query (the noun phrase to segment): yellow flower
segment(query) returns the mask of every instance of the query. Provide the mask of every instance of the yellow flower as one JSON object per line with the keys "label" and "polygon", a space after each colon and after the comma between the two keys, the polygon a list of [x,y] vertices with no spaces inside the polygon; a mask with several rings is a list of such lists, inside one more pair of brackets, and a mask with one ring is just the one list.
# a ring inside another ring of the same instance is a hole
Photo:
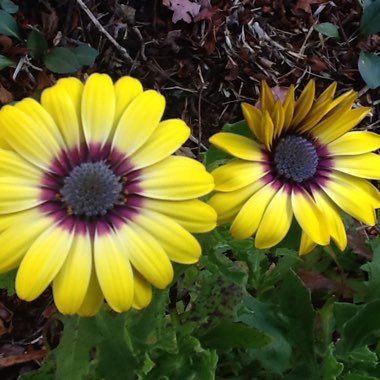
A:
{"label": "yellow flower", "polygon": [[364,223],[371,225],[375,223],[375,208],[380,207],[379,191],[365,179],[380,179],[380,156],[370,152],[380,147],[380,136],[372,132],[358,131],[349,131],[366,116],[370,109],[366,107],[351,109],[356,96],[355,91],[350,91],[334,99],[336,83],[331,84],[315,101],[315,82],[310,80],[298,99],[294,101],[294,86],[290,87],[283,102],[274,98],[268,85],[263,81],[260,99],[260,106],[256,107],[246,103],[241,104],[244,117],[255,138],[248,138],[237,134],[220,132],[210,138],[211,143],[235,157],[236,159],[215,169],[212,173],[215,181],[215,193],[208,202],[217,210],[219,223],[232,221],[230,232],[237,239],[244,239],[254,235],[256,248],[268,248],[274,246],[286,236],[294,216],[302,230],[300,254],[308,253],[317,245],[328,245],[331,238],[342,251],[346,247],[347,239],[339,208]]}
{"label": "yellow flower", "polygon": [[120,312],[132,307],[140,309],[151,301],[151,284],[158,288],[164,288],[173,280],[172,261],[187,264],[196,262],[201,254],[200,245],[190,232],[202,232],[212,230],[216,223],[216,213],[211,207],[196,198],[213,190],[213,179],[200,163],[189,158],[172,155],[189,136],[189,129],[182,120],[174,119],[160,121],[165,107],[165,98],[153,90],[143,91],[140,81],[124,76],[114,84],[109,76],[104,74],[92,74],[84,85],[76,78],[61,79],[52,87],[43,91],[40,103],[30,98],[24,99],[13,106],[4,106],[0,113],[0,271],[6,271],[19,266],[16,279],[16,291],[20,298],[30,301],[36,298],[52,283],[54,299],[59,310],[66,314],[92,315],[96,313],[105,299],[113,310]]}

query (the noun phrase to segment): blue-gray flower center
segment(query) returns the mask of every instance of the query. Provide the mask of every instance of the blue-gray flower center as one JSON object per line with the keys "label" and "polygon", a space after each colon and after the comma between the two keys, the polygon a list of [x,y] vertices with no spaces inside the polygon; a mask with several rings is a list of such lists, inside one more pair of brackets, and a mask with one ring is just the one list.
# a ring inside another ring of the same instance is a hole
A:
{"label": "blue-gray flower center", "polygon": [[92,217],[96,216],[105,215],[116,203],[120,201],[122,188],[122,184],[119,177],[117,177],[107,164],[101,161],[97,162],[86,162],[74,167],[66,178],[60,192],[63,201],[66,207],[74,214],[80,216]]}
{"label": "blue-gray flower center", "polygon": [[298,183],[300,183],[312,177],[316,172],[318,164],[318,154],[313,144],[305,138],[300,136],[290,135],[280,139],[274,150],[274,165],[276,170],[279,175],[284,177],[289,180],[292,180]]}

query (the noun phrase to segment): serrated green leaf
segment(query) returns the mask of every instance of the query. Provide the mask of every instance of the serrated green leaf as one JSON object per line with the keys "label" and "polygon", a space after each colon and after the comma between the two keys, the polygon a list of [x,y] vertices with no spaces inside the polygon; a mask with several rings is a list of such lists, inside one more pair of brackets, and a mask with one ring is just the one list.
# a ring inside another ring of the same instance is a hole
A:
{"label": "serrated green leaf", "polygon": [[325,380],[335,380],[342,372],[344,368],[344,366],[342,363],[338,362],[334,355],[333,348],[334,346],[332,342],[328,347],[323,359],[322,370],[322,379]]}
{"label": "serrated green leaf", "polygon": [[278,299],[282,314],[286,317],[288,329],[288,338],[296,346],[299,351],[303,353],[305,359],[307,359],[311,365],[315,366],[314,338],[313,331],[315,313],[311,301],[310,291],[306,289],[301,280],[291,269],[279,288]]}
{"label": "serrated green leaf", "polygon": [[342,352],[349,352],[356,348],[367,344],[370,337],[375,333],[380,332],[380,300],[376,300],[362,306],[353,317],[346,322],[342,330],[342,337],[340,343]]}
{"label": "serrated green leaf", "polygon": [[27,40],[27,47],[30,51],[31,56],[36,59],[42,59],[45,55],[47,52],[48,48],[48,44],[46,39],[44,35],[36,30],[32,30],[28,35]]}
{"label": "serrated green leaf", "polygon": [[376,367],[378,363],[378,359],[376,353],[372,351],[366,346],[362,346],[350,352],[348,358],[351,365],[355,365],[356,363],[358,368],[359,367],[363,369],[367,369]]}
{"label": "serrated green leaf", "polygon": [[81,380],[85,374],[89,371],[90,363],[90,351],[94,348],[101,338],[98,329],[95,318],[82,318],[75,316],[66,316],[62,318],[64,325],[63,335],[59,345],[54,351],[57,369],[56,370],[55,380]]}
{"label": "serrated green leaf", "polygon": [[12,14],[17,12],[19,8],[18,5],[17,5],[10,0],[0,0],[0,5],[2,9],[8,13]]}
{"label": "serrated green leaf", "polygon": [[277,373],[281,373],[290,366],[291,347],[288,341],[284,335],[280,321],[278,319],[278,313],[273,310],[271,305],[264,303],[251,296],[246,296],[243,301],[244,303],[238,311],[238,320],[242,321],[253,327],[265,333],[272,338],[271,343],[259,349],[253,349],[251,353],[256,360],[260,362],[265,369],[271,372]]}
{"label": "serrated green leaf", "polygon": [[92,47],[84,44],[72,49],[73,52],[77,58],[80,65],[86,66],[90,66],[94,63],[96,58],[98,54],[98,51]]}
{"label": "serrated green leaf", "polygon": [[17,269],[13,270],[5,273],[0,273],[0,288],[3,289],[7,289],[7,293],[12,296],[15,292],[15,279],[17,271]]}
{"label": "serrated green leaf", "polygon": [[359,71],[363,79],[366,83],[368,87],[374,89],[380,86],[380,56],[376,55],[372,53],[368,53],[361,51],[358,64]]}
{"label": "serrated green leaf", "polygon": [[329,22],[323,22],[325,23],[321,23],[314,25],[314,29],[320,33],[326,36],[334,38],[339,39],[339,32],[337,26]]}
{"label": "serrated green leaf", "polygon": [[19,28],[14,18],[8,13],[3,10],[0,10],[0,33],[9,36],[14,37],[18,39],[21,39],[19,31]]}
{"label": "serrated green leaf", "polygon": [[380,297],[380,238],[376,238],[370,242],[371,247],[373,252],[373,256],[371,262],[368,262],[360,268],[368,272],[368,281],[366,282],[367,288],[367,295],[366,299],[371,301],[376,299]]}
{"label": "serrated green leaf", "polygon": [[360,23],[360,28],[359,26],[360,34],[363,36],[380,32],[380,0],[376,0],[364,8],[363,14]]}
{"label": "serrated green leaf", "polygon": [[70,49],[61,47],[57,47],[52,49],[45,55],[43,60],[45,64],[48,69],[55,73],[63,74],[72,73],[79,69],[81,66],[76,56]]}
{"label": "serrated green leaf", "polygon": [[258,330],[243,323],[228,321],[220,321],[217,325],[212,328],[204,335],[199,338],[204,347],[216,349],[226,349],[239,348],[243,349],[256,348],[260,348],[270,343],[272,339],[267,335],[261,331]]}
{"label": "serrated green leaf", "polygon": [[118,380],[116,379],[130,380],[135,379],[136,360],[130,345],[130,339],[129,332],[126,327],[126,317],[127,313],[121,314],[116,314],[110,311],[106,311],[95,316],[98,330],[97,333],[102,335],[103,338],[97,346],[97,352],[98,366],[97,370],[100,379]]}

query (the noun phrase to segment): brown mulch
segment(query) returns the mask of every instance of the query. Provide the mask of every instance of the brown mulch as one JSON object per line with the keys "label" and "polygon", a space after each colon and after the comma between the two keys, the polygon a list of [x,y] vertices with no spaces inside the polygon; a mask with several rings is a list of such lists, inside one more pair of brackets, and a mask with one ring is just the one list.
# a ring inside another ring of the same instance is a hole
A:
{"label": "brown mulch", "polygon": [[[261,80],[266,79],[271,86],[288,86],[293,83],[302,88],[310,78],[315,78],[319,92],[332,81],[337,81],[339,92],[353,88],[359,92],[358,104],[372,106],[373,110],[365,125],[370,129],[378,131],[380,122],[380,90],[371,90],[366,87],[357,69],[357,63],[360,50],[375,52],[380,50],[380,35],[359,38],[358,30],[362,9],[359,0],[339,0],[332,2],[321,0],[200,0],[201,10],[189,23],[184,21],[172,22],[173,12],[159,0],[89,0],[85,4],[104,28],[133,59],[130,63],[122,53],[92,21],[75,0],[55,1],[40,0],[34,1],[14,1],[21,6],[16,18],[25,38],[32,28],[40,30],[48,40],[49,46],[74,47],[84,42],[97,49],[100,53],[93,67],[86,67],[74,74],[82,78],[93,71],[108,72],[114,79],[127,74],[139,78],[146,88],[155,88],[165,95],[167,102],[165,117],[182,117],[192,129],[192,139],[188,147],[196,153],[208,147],[208,137],[222,127],[224,123],[241,120],[240,101],[256,101]],[[36,368],[45,354],[41,337],[53,314],[49,292],[33,303],[24,303],[2,291],[0,295],[0,363],[0,378],[6,380],[15,379],[20,373]],[[41,62],[25,59],[27,52],[25,43],[0,35],[0,53],[14,59],[19,65],[0,71],[0,104],[37,94],[42,89],[52,84],[59,76],[48,71]],[[312,29],[317,22],[330,22],[339,27],[340,40],[326,37]]]}

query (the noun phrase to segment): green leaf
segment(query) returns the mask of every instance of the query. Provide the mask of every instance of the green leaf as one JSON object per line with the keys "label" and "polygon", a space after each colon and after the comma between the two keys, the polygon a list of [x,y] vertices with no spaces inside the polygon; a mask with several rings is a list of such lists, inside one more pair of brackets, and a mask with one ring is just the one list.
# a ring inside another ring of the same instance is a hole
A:
{"label": "green leaf", "polygon": [[361,307],[353,317],[347,321],[342,330],[342,336],[340,344],[343,352],[349,352],[356,348],[367,344],[369,339],[374,333],[378,333],[380,330],[380,300],[375,300]]}
{"label": "green leaf", "polygon": [[325,23],[320,23],[314,26],[314,29],[320,33],[326,36],[339,39],[339,32],[337,26],[329,22],[323,22]]}
{"label": "green leaf", "polygon": [[360,28],[359,26],[360,34],[363,36],[380,32],[380,0],[376,0],[364,8],[363,14],[360,23]]}
{"label": "green leaf", "polygon": [[92,47],[84,44],[72,49],[72,51],[75,55],[76,56],[79,63],[84,66],[90,66],[94,63],[96,58],[98,54],[98,51]]}
{"label": "green leaf", "polygon": [[0,10],[0,33],[9,36],[14,37],[18,39],[21,39],[19,32],[19,28],[14,18],[8,13],[3,10]]}
{"label": "green leaf", "polygon": [[27,47],[30,51],[31,56],[36,59],[42,59],[45,55],[47,52],[48,48],[48,44],[44,35],[36,30],[32,30],[28,35],[27,40]]}
{"label": "green leaf", "polygon": [[361,368],[366,369],[372,368],[376,367],[378,363],[378,359],[376,353],[370,350],[367,346],[363,346],[363,347],[356,348],[355,350],[351,351],[348,357],[350,364],[355,363],[357,363]]}
{"label": "green leaf", "polygon": [[0,5],[2,9],[8,13],[12,14],[17,12],[19,8],[16,4],[9,0],[0,0]]}
{"label": "green leaf", "polygon": [[208,330],[208,332],[199,339],[204,347],[218,349],[224,349],[239,348],[243,349],[254,348],[260,348],[270,343],[272,339],[264,333],[243,323],[228,321],[221,321],[214,327]]}
{"label": "green leaf", "polygon": [[368,272],[368,281],[366,282],[367,288],[367,300],[372,300],[380,298],[380,238],[377,238],[371,241],[370,243],[373,253],[372,261],[365,264],[361,266],[361,270],[362,269]]}
{"label": "green leaf", "polygon": [[290,366],[291,347],[288,341],[284,335],[280,321],[278,319],[278,313],[273,310],[272,306],[264,303],[251,296],[246,296],[243,301],[244,303],[238,311],[238,320],[242,321],[251,326],[265,333],[273,339],[268,345],[261,348],[252,350],[255,359],[259,361],[266,370],[277,373],[281,373]]}
{"label": "green leaf", "polygon": [[96,317],[97,325],[98,329],[97,334],[101,333],[104,339],[102,339],[98,346],[98,373],[100,379],[119,379],[130,380],[135,379],[134,374],[136,366],[136,361],[134,357],[133,352],[130,346],[130,338],[129,333],[126,327],[126,313],[122,314],[116,314],[110,311],[105,311],[107,312],[99,313]]}
{"label": "green leaf", "polygon": [[341,327],[350,319],[360,310],[360,306],[351,303],[337,302],[338,303],[334,303],[334,312],[335,324],[338,331],[341,331]]}
{"label": "green leaf", "polygon": [[17,268],[13,270],[5,273],[1,273],[0,276],[0,288],[3,289],[7,289],[7,293],[12,296],[15,292],[15,279],[17,271]]}
{"label": "green leaf", "polygon": [[280,288],[279,287],[278,299],[282,313],[287,318],[288,336],[297,348],[312,365],[315,365],[314,341],[313,330],[315,313],[311,303],[310,291],[306,289],[298,276],[290,269],[288,276],[284,278],[284,280]]}
{"label": "green leaf", "polygon": [[365,81],[369,88],[374,89],[380,86],[380,56],[376,55],[372,53],[368,53],[361,51],[358,64],[359,71],[364,81]]}
{"label": "green leaf", "polygon": [[95,317],[89,318],[81,318],[76,316],[68,317],[62,317],[64,324],[63,336],[57,349],[54,351],[57,365],[55,380],[81,380],[84,375],[89,372],[90,362],[90,351],[94,348],[101,338],[97,326]]}
{"label": "green leaf", "polygon": [[70,49],[61,47],[57,47],[50,50],[50,52],[46,54],[43,60],[47,68],[53,72],[57,73],[62,74],[72,73],[79,69],[81,65],[80,64],[76,56]]}
{"label": "green leaf", "polygon": [[342,363],[338,362],[334,355],[333,350],[334,346],[332,342],[328,347],[323,359],[322,370],[323,377],[322,375],[323,380],[335,380],[342,372],[344,368],[344,366]]}

